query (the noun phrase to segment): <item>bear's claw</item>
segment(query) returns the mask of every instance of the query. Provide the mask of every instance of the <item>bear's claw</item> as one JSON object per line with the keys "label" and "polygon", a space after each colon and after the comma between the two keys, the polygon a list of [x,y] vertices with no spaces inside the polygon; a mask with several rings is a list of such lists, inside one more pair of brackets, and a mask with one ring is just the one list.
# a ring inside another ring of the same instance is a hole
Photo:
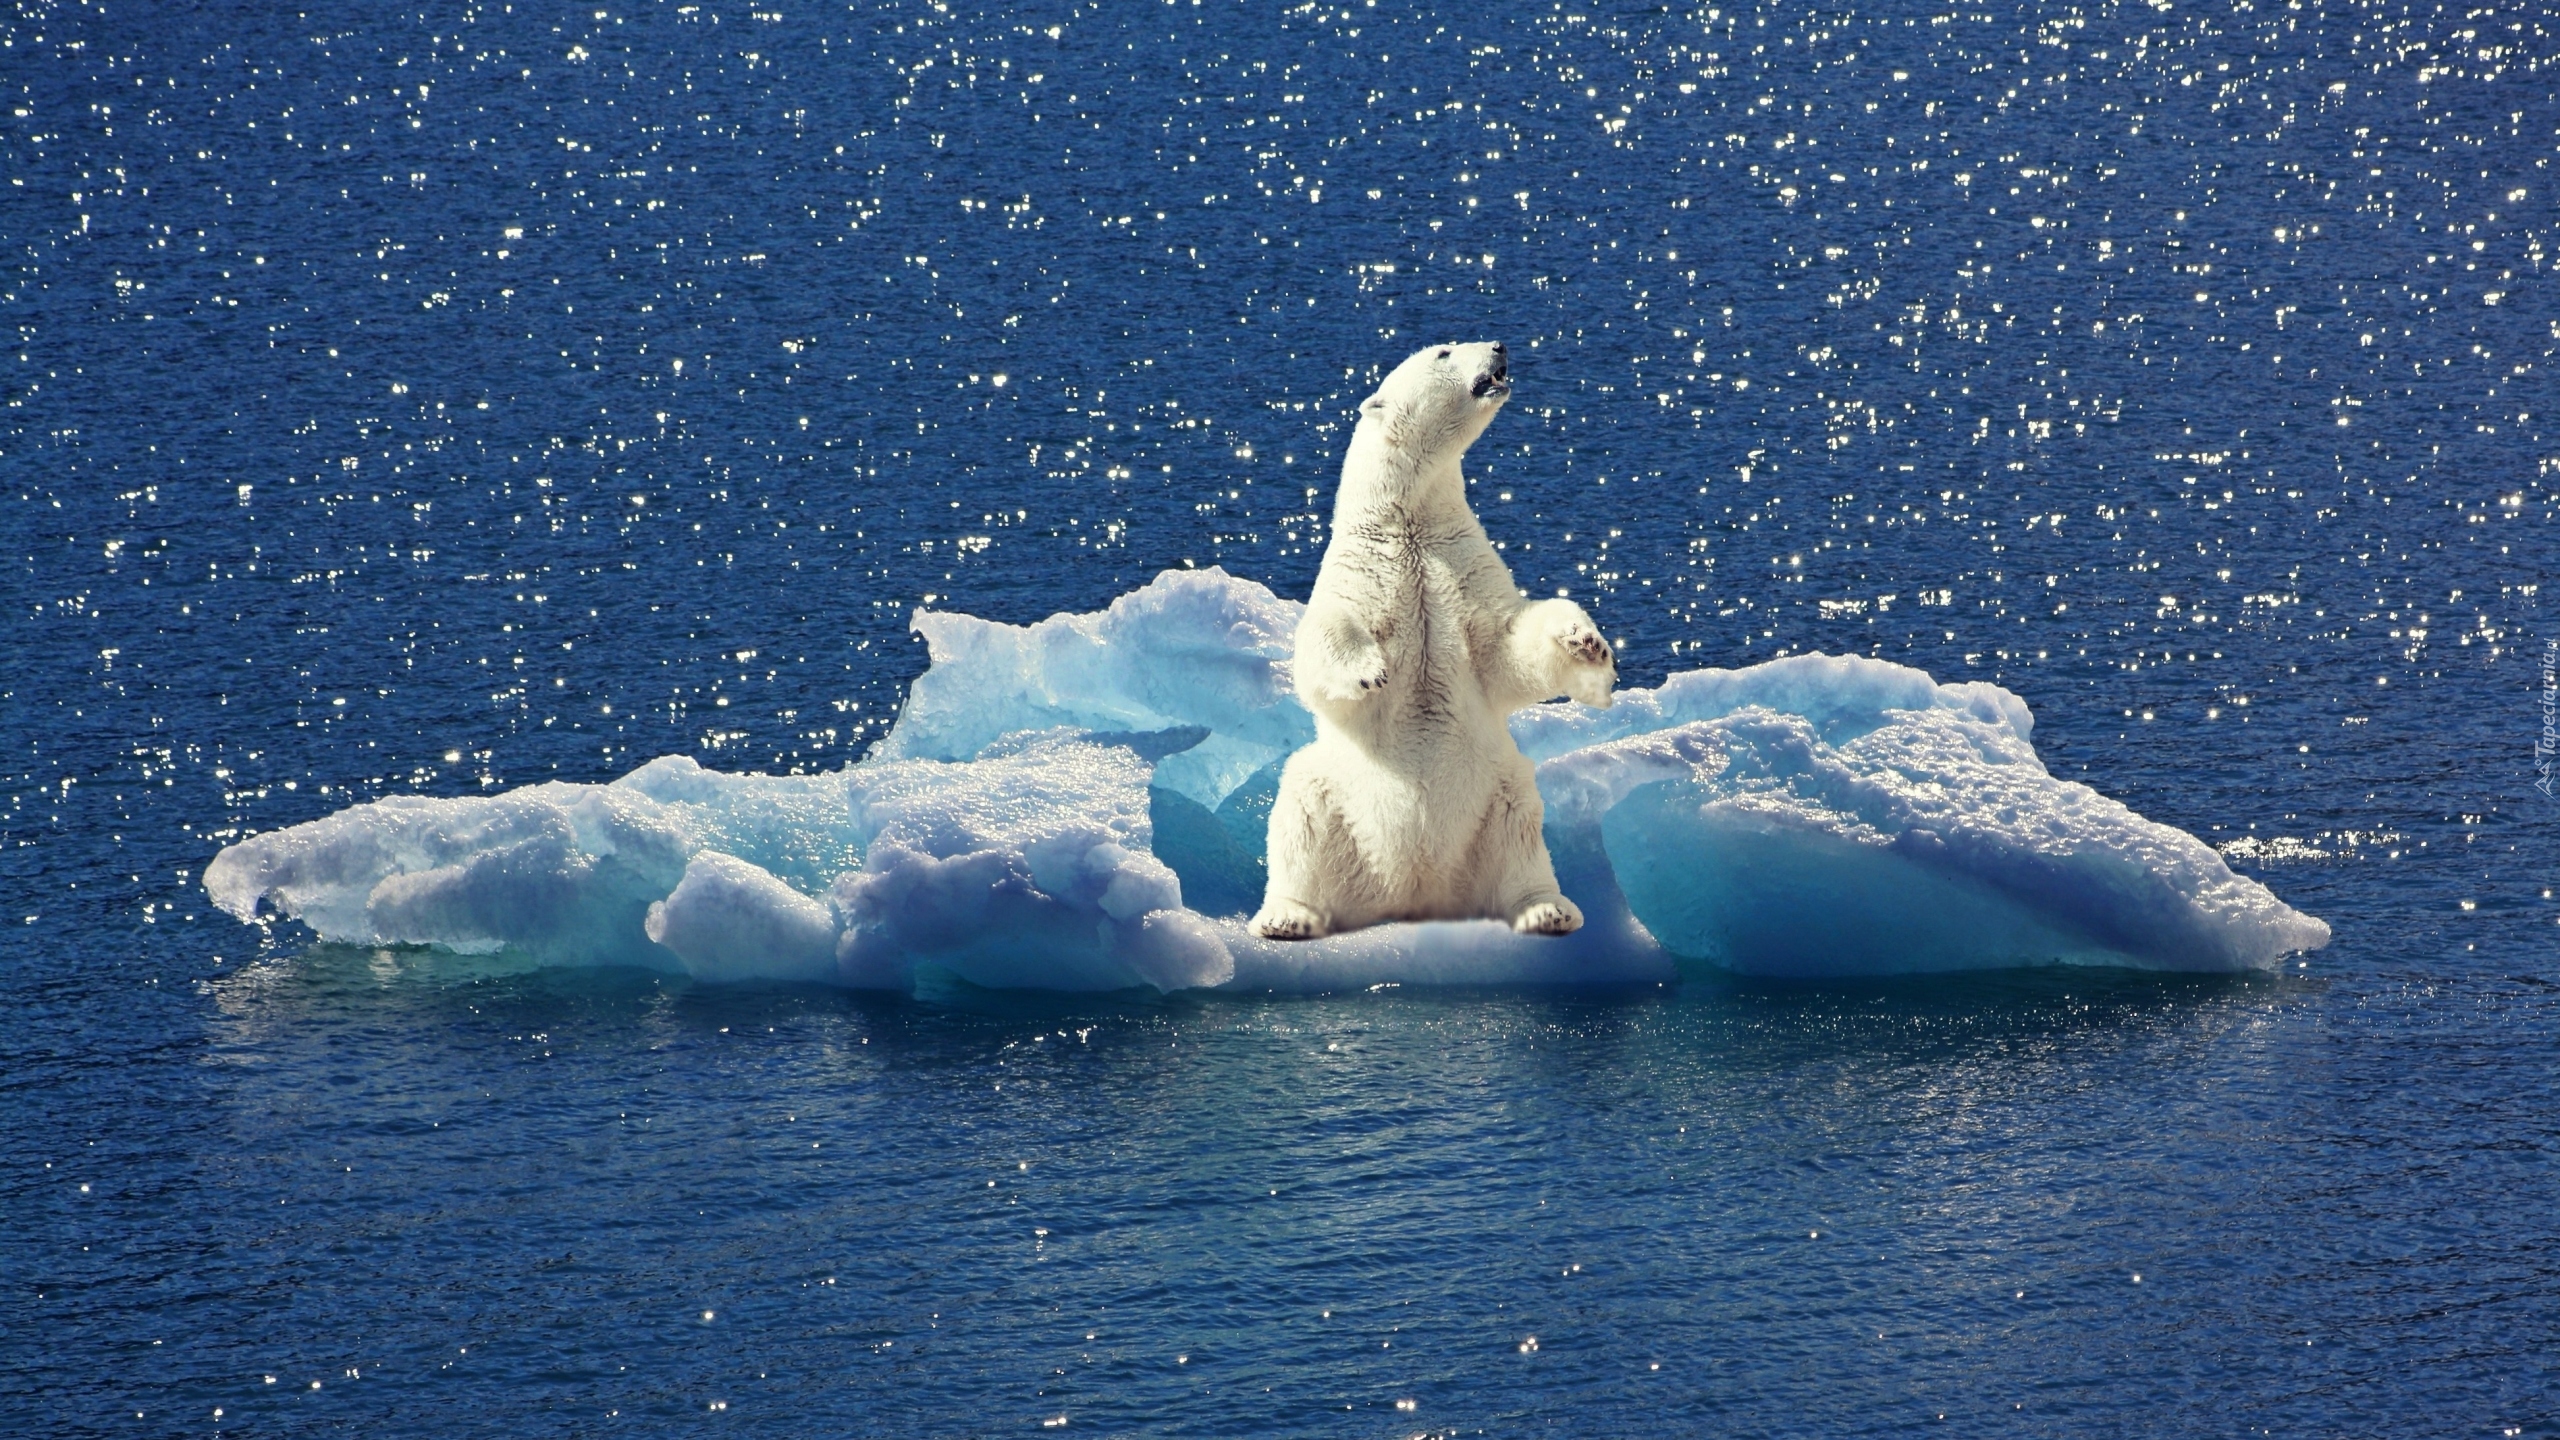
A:
{"label": "bear's claw", "polygon": [[1614,647],[1588,623],[1576,623],[1560,630],[1555,637],[1571,668],[1563,678],[1563,688],[1575,701],[1600,708],[1610,706],[1617,674]]}
{"label": "bear's claw", "polygon": [[1583,916],[1570,900],[1559,899],[1535,902],[1523,907],[1513,915],[1511,923],[1516,933],[1555,936],[1571,934],[1583,925]]}
{"label": "bear's claw", "polygon": [[1311,940],[1330,933],[1322,918],[1307,907],[1284,901],[1275,901],[1266,904],[1250,923],[1253,931],[1262,938],[1286,941]]}
{"label": "bear's claw", "polygon": [[1581,626],[1558,636],[1558,642],[1571,660],[1578,664],[1589,666],[1607,666],[1614,670],[1614,650],[1596,630]]}

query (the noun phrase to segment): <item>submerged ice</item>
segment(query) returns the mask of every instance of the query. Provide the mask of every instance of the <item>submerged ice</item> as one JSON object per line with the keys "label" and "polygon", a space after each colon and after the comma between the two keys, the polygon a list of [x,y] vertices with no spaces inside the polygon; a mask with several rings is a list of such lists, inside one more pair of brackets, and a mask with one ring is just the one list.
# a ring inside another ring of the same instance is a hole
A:
{"label": "submerged ice", "polygon": [[205,872],[212,898],[235,916],[296,918],[329,941],[520,952],[548,965],[641,965],[713,980],[784,979],[903,990],[931,971],[987,987],[1323,990],[1375,984],[1624,983],[1670,979],[1684,961],[1760,976],[1821,977],[2069,964],[2219,972],[2263,967],[2328,941],[2326,924],[2292,910],[2197,839],[2044,770],[2023,700],[1988,683],[1940,684],[1915,669],[1860,657],[1798,656],[1735,671],[1687,671],[1602,711],[1561,703],[1521,712],[1512,729],[1538,770],[1557,873],[1590,922],[1565,940],[1517,937],[1495,922],[1392,925],[1297,945],[1259,940],[1241,922],[1259,900],[1262,829],[1281,760],[1313,732],[1287,681],[1297,605],[1217,570],[1170,572],[1100,612],[1016,627],[943,612],[917,615],[932,657],[891,734],[863,762],[823,775],[726,775],[668,756],[608,784],[546,783],[479,798],[392,797],[232,845]]}

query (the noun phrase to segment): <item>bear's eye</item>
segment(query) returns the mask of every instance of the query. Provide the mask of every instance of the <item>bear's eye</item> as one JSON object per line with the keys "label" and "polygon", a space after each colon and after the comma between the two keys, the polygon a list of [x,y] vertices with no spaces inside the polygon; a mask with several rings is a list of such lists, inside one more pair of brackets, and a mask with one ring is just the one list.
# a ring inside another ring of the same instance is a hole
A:
{"label": "bear's eye", "polygon": [[1452,350],[1445,348],[1438,350],[1436,358],[1444,359],[1451,358]]}

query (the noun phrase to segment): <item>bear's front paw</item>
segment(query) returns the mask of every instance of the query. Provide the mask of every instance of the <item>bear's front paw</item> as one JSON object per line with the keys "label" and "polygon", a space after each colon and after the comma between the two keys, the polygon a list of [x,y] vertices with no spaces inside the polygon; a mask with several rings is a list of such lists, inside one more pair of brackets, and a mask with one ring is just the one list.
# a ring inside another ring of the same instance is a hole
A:
{"label": "bear's front paw", "polygon": [[1388,683],[1387,667],[1382,660],[1369,665],[1357,665],[1336,671],[1322,678],[1315,687],[1315,697],[1332,704],[1348,705],[1360,702],[1384,689]]}
{"label": "bear's front paw", "polygon": [[1561,628],[1555,638],[1567,661],[1564,688],[1570,697],[1580,703],[1605,708],[1613,703],[1612,692],[1617,677],[1613,646],[1586,621],[1577,621]]}
{"label": "bear's front paw", "polygon": [[1557,636],[1557,642],[1574,664],[1585,666],[1606,665],[1614,671],[1614,652],[1608,642],[1591,625],[1579,623],[1565,627]]}

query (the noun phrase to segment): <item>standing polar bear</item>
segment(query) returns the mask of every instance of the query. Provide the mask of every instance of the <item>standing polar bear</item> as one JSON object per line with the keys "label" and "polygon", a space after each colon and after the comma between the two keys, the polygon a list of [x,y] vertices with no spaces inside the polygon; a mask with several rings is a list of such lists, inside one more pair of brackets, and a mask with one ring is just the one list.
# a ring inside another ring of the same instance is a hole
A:
{"label": "standing polar bear", "polygon": [[1612,649],[1580,607],[1564,599],[1525,601],[1468,504],[1459,461],[1511,393],[1504,345],[1481,343],[1430,347],[1406,359],[1363,404],[1342,472],[1331,539],[1295,640],[1294,688],[1315,717],[1316,739],[1287,761],[1270,818],[1267,895],[1252,927],[1268,939],[1307,939],[1387,921],[1497,918],[1523,933],[1564,935],[1581,927],[1581,911],[1560,892],[1542,837],[1543,808],[1530,765],[1505,725],[1511,711],[1561,695],[1607,707],[1617,673]]}

